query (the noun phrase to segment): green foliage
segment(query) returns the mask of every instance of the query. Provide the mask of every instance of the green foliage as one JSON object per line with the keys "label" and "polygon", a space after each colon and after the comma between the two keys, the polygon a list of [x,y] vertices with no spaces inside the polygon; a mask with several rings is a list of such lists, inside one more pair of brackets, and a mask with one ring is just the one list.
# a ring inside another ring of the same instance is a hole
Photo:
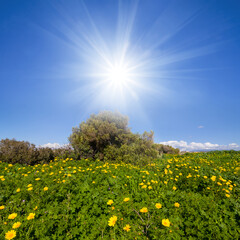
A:
{"label": "green foliage", "polygon": [[52,149],[52,150],[55,158],[56,157],[63,159],[70,158],[79,159],[80,157],[79,155],[75,153],[73,149],[70,145],[65,145],[67,146],[63,146],[60,148]]}
{"label": "green foliage", "polygon": [[20,163],[18,164],[32,165],[42,163],[50,163],[55,157],[80,159],[81,158],[90,158],[103,160],[110,159],[113,161],[123,161],[127,163],[143,165],[160,156],[164,153],[171,153],[176,154],[180,151],[171,147],[153,143],[154,132],[145,132],[142,134],[133,134],[128,127],[128,118],[118,113],[114,113],[107,110],[96,115],[94,114],[85,122],[81,123],[78,128],[73,128],[73,131],[69,138],[71,145],[66,146],[58,149],[44,148],[35,147],[35,145],[25,141],[17,141],[14,139],[4,139],[0,141],[0,159],[1,161],[13,164]]}
{"label": "green foliage", "polygon": [[13,164],[17,163],[22,164],[32,165],[40,163],[45,163],[49,162],[54,159],[54,154],[52,149],[48,148],[36,148],[35,145],[25,141],[18,141],[14,139],[4,139],[0,141],[0,159],[1,161]]}
{"label": "green foliage", "polygon": [[17,163],[25,165],[34,165],[44,163],[49,163],[49,162],[54,160],[55,157],[65,158],[70,157],[78,158],[79,156],[75,154],[73,150],[70,146],[66,146],[58,149],[54,149],[43,147],[37,148],[35,145],[25,141],[18,141],[14,139],[4,139],[0,141],[0,161],[7,162],[5,163],[15,164]]}
{"label": "green foliage", "polygon": [[90,117],[86,122],[82,122],[79,126],[79,128],[73,128],[73,132],[69,138],[69,140],[75,151],[81,155],[86,157],[90,156],[94,156],[98,153],[102,153],[107,146],[111,145],[120,146],[125,138],[130,132],[127,126],[128,124],[128,118],[118,113],[114,113],[105,111],[97,115],[93,114]]}
{"label": "green foliage", "polygon": [[156,149],[158,150],[159,154],[179,154],[180,152],[181,151],[177,148],[173,148],[172,146],[160,144],[156,144]]}
{"label": "green foliage", "polygon": [[[165,155],[163,159],[152,162],[144,167],[123,163],[116,163],[84,160],[58,159],[51,163],[32,166],[24,166],[0,163],[0,239],[4,239],[6,233],[12,229],[13,223],[18,222],[22,224],[19,228],[15,229],[17,234],[16,239],[29,240],[62,239],[66,240],[75,239],[181,239],[224,239],[240,239],[240,202],[239,198],[240,190],[240,152],[228,151],[221,152],[199,153],[190,153],[182,155]],[[109,226],[108,221],[112,216],[116,216],[117,220],[114,226]],[[163,219],[169,219],[171,226],[165,226],[161,223]],[[17,217],[13,220],[7,218],[13,213],[17,213]],[[35,213],[34,219],[27,220],[29,213]],[[123,229],[128,223],[131,227],[128,232]],[[146,213],[139,211],[145,207],[149,211]],[[161,208],[156,208],[156,203],[161,203]],[[109,200],[113,201],[112,205],[107,204]],[[123,200],[129,198],[127,202]]]}
{"label": "green foliage", "polygon": [[158,153],[157,149],[155,149],[154,145],[147,139],[141,138],[141,136],[135,135],[136,139],[133,141],[129,143],[125,143],[120,146],[121,147],[117,147],[113,145],[108,146],[104,151],[104,159],[106,160],[110,159],[111,161],[115,161],[119,162],[122,161],[126,163],[129,163],[137,165],[145,165],[149,163],[154,159],[158,158]]}
{"label": "green foliage", "polygon": [[111,159],[113,161],[122,161],[134,164],[146,164],[152,159],[157,157],[164,152],[165,153],[176,153],[176,150],[168,146],[165,146],[154,144],[153,137],[154,133],[152,131],[149,133],[145,131],[142,135],[138,134],[133,134],[128,127],[128,118],[118,113],[113,113],[109,111],[104,111],[97,115],[93,114],[86,122],[82,122],[79,127],[74,128],[69,140],[75,151],[78,154],[82,157],[88,157],[97,158],[101,160]]}

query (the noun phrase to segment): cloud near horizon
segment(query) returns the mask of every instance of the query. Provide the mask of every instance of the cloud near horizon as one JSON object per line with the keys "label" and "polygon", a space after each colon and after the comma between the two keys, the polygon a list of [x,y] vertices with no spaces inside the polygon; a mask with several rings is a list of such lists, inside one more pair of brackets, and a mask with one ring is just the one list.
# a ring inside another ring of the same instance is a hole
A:
{"label": "cloud near horizon", "polygon": [[233,143],[227,145],[223,145],[215,144],[209,142],[203,143],[192,142],[188,144],[186,141],[180,140],[182,141],[174,141],[160,142],[160,144],[169,145],[175,148],[179,148],[182,151],[200,151],[219,150],[240,150],[240,145]]}
{"label": "cloud near horizon", "polygon": [[38,147],[47,148],[58,149],[59,148],[68,146],[70,144],[66,144],[52,143],[49,143],[41,145]]}
{"label": "cloud near horizon", "polygon": [[[174,148],[178,148],[182,151],[200,151],[219,150],[240,150],[240,145],[233,143],[227,145],[223,145],[215,144],[209,142],[203,143],[192,142],[188,144],[186,141],[180,140],[182,141],[172,141],[160,142],[160,144],[168,145],[174,147]],[[45,144],[38,146],[40,147],[48,147],[53,149],[57,149],[59,148],[68,146],[69,144],[50,143]]]}

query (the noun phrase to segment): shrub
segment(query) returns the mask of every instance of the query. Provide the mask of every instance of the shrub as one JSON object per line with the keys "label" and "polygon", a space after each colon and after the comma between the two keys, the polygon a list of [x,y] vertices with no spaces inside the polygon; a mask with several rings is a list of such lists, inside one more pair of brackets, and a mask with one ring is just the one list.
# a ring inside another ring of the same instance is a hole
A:
{"label": "shrub", "polygon": [[93,114],[86,122],[82,122],[79,127],[74,128],[69,140],[74,149],[74,151],[82,157],[89,157],[98,158],[102,160],[110,159],[116,161],[122,161],[134,163],[145,162],[147,157],[152,158],[156,158],[158,155],[158,151],[153,142],[153,132],[144,132],[142,135],[138,134],[133,134],[128,127],[128,118],[118,113],[113,113],[109,111],[104,111],[97,115]]}
{"label": "shrub", "polygon": [[35,145],[28,143],[30,142],[20,141],[16,141],[15,139],[9,140],[11,139],[5,139],[0,141],[0,155],[1,159],[3,162],[12,163],[12,164],[16,163],[25,164],[23,163],[29,164],[35,157]]}
{"label": "shrub", "polygon": [[129,145],[128,144],[124,144],[122,145],[118,148],[114,146],[109,146],[105,149],[104,154],[104,160],[113,161],[123,161],[123,162],[132,164],[137,165],[145,165],[149,163],[153,158],[157,158],[158,156],[158,152],[152,147],[148,148],[146,145],[139,143],[133,143]]}
{"label": "shrub", "polygon": [[174,148],[168,145],[158,144],[156,144],[156,147],[160,155],[165,154],[179,154],[180,152],[181,151],[177,148]]}
{"label": "shrub", "polygon": [[67,146],[64,146],[60,148],[52,149],[54,154],[54,158],[55,157],[63,159],[70,158],[79,159],[79,155],[75,153],[73,149],[70,145],[65,145]]}
{"label": "shrub", "polygon": [[73,128],[73,132],[69,138],[69,140],[75,151],[77,153],[84,157],[94,156],[98,153],[103,153],[105,148],[110,145],[114,145],[119,146],[123,143],[123,139],[131,132],[127,126],[128,124],[128,118],[118,113],[112,113],[107,111],[103,111],[97,115],[93,114],[90,117],[86,122],[82,122],[79,127]]}
{"label": "shrub", "polygon": [[4,139],[0,141],[0,159],[1,161],[13,164],[17,163],[22,164],[29,165],[33,165],[41,163],[47,163],[54,159],[54,154],[52,149],[48,148],[36,148],[35,145],[25,141],[18,141],[14,139]]}
{"label": "shrub", "polygon": [[35,164],[38,163],[36,164],[43,163],[48,163],[55,158],[55,156],[54,151],[50,148],[35,148],[35,159],[36,163],[31,162],[33,163],[31,165]]}

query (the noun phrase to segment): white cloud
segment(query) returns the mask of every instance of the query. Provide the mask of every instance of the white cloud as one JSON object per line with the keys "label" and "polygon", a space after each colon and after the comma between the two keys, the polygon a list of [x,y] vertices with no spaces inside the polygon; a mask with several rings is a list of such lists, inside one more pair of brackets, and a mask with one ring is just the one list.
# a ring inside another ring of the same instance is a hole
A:
{"label": "white cloud", "polygon": [[53,143],[49,143],[41,145],[39,147],[45,148],[49,147],[47,148],[57,149],[63,147],[69,146],[69,144],[65,144]]}
{"label": "white cloud", "polygon": [[220,150],[240,150],[240,145],[233,143],[227,145],[223,145],[215,144],[209,142],[203,143],[192,142],[188,144],[186,141],[182,141],[174,141],[160,142],[160,144],[169,145],[175,148],[179,148],[182,151],[199,151]]}
{"label": "white cloud", "polygon": [[200,129],[205,127],[203,126],[198,126],[199,129],[200,127]]}
{"label": "white cloud", "polygon": [[[160,142],[160,144],[169,145],[175,148],[178,148],[182,151],[201,151],[220,150],[240,150],[240,145],[239,145],[235,143],[231,143],[227,145],[223,145],[215,144],[209,142],[203,143],[199,143],[195,142],[187,143],[186,141],[180,140],[182,141],[172,141]],[[69,146],[69,144],[49,143],[41,145],[38,147],[48,147],[54,149],[65,147]]]}

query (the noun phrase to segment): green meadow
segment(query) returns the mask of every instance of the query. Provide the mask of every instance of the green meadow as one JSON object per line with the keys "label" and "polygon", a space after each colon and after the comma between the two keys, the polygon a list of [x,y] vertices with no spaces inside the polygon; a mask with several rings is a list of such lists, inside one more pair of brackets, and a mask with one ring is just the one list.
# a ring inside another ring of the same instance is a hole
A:
{"label": "green meadow", "polygon": [[0,163],[0,239],[26,239],[30,240],[41,239],[47,240],[54,239],[126,239],[240,239],[240,177],[240,152],[230,151],[216,151],[205,153],[188,153],[181,155],[175,155],[167,154],[145,166],[133,165],[121,162],[117,163],[110,160],[106,161],[82,159],[78,160],[57,158],[48,164],[41,164],[30,166],[25,166],[17,164]]}

